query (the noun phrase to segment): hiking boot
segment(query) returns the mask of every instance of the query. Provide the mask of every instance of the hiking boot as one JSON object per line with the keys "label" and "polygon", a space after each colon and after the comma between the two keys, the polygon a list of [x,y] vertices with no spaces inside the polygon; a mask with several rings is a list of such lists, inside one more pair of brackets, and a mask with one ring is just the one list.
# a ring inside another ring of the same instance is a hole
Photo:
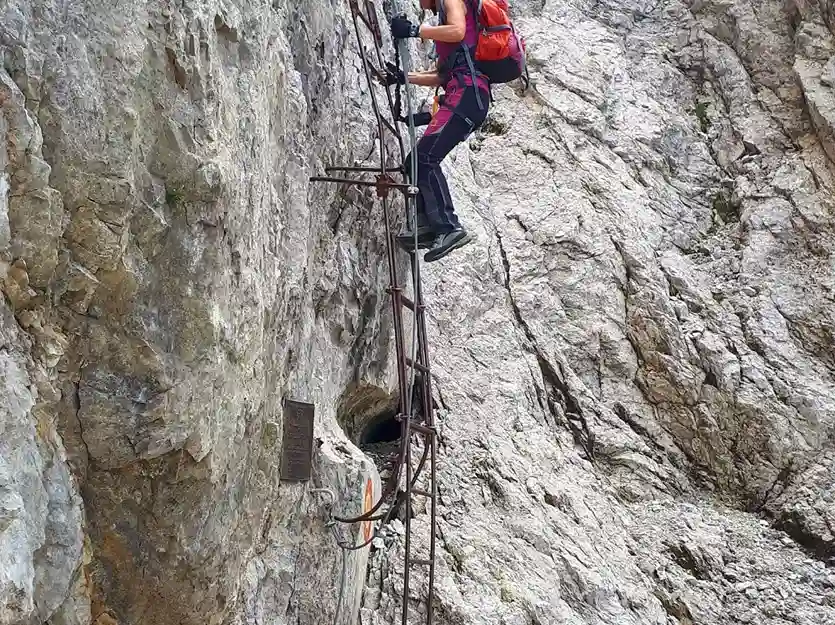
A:
{"label": "hiking boot", "polygon": [[452,231],[438,235],[433,244],[431,250],[424,255],[424,262],[432,262],[442,258],[454,250],[470,242],[473,237],[462,228],[459,228]]}
{"label": "hiking boot", "polygon": [[[430,248],[438,235],[430,226],[420,226],[417,228],[418,240],[417,248],[422,249]],[[396,236],[397,243],[408,250],[412,250],[414,246],[414,232],[407,230]]]}

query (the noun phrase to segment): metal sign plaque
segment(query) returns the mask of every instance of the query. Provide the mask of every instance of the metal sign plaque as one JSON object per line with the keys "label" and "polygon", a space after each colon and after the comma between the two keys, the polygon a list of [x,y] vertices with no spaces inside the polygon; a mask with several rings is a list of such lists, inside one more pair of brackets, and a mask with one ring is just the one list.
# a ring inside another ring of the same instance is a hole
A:
{"label": "metal sign plaque", "polygon": [[306,481],[310,479],[311,474],[314,422],[314,404],[285,399],[284,406],[284,415],[282,449],[280,473],[280,481]]}

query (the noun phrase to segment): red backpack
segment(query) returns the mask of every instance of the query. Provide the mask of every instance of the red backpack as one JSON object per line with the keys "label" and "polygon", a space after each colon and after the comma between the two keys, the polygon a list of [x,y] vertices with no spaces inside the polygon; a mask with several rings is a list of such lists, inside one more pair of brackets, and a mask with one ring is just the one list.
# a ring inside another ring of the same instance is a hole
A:
{"label": "red backpack", "polygon": [[505,83],[524,76],[527,85],[528,80],[525,59],[525,41],[516,32],[509,14],[508,0],[471,0],[468,5],[475,10],[479,32],[478,42],[475,48],[474,59],[479,70],[487,76],[491,83]]}
{"label": "red backpack", "polygon": [[[474,48],[464,46],[468,64],[473,65],[486,76],[491,84],[506,83],[524,76],[526,88],[529,84],[525,56],[525,41],[516,32],[509,14],[508,0],[465,0],[469,10],[475,14],[478,31],[478,39]],[[443,8],[443,0],[438,0],[439,24],[445,24],[445,14]]]}

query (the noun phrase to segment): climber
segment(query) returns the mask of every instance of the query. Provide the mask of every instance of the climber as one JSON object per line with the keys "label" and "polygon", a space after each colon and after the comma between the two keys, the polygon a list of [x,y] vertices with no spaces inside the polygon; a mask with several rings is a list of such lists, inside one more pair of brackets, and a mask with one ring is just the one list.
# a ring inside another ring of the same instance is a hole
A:
{"label": "climber", "polygon": [[[439,107],[416,146],[418,199],[417,203],[418,221],[418,248],[430,248],[423,258],[428,262],[438,260],[454,250],[470,242],[471,236],[462,226],[455,212],[447,181],[440,166],[441,161],[462,141],[483,123],[487,115],[490,101],[490,85],[486,76],[476,68],[463,46],[475,46],[478,34],[475,12],[466,0],[420,0],[421,10],[431,10],[440,16],[440,25],[415,24],[401,15],[391,20],[391,35],[396,39],[416,38],[434,40],[438,55],[437,68],[431,71],[409,72],[408,79],[411,84],[428,87],[442,87],[444,91]],[[405,76],[402,70],[391,64],[387,64],[387,84],[405,84]],[[414,246],[414,231],[407,231],[398,236],[398,242],[409,250]],[[407,172],[414,155],[410,153],[405,164]]]}

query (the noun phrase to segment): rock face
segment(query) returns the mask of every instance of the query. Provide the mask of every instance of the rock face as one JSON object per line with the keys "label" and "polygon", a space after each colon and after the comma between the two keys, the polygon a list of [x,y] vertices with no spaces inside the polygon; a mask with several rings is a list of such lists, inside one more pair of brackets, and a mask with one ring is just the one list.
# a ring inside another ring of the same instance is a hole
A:
{"label": "rock face", "polygon": [[[501,85],[488,123],[445,162],[460,214],[479,239],[425,270],[436,397],[440,408],[440,543],[436,622],[440,625],[835,623],[835,355],[833,164],[835,157],[835,4],[824,0],[518,0],[512,4],[528,46],[534,88],[525,94]],[[332,532],[351,545],[358,536],[328,523],[328,511],[358,512],[367,479],[379,493],[378,472],[355,445],[378,405],[387,410],[394,381],[381,208],[367,192],[306,182],[325,165],[363,160],[375,150],[371,116],[346,1],[185,0],[99,1],[4,0],[0,13],[0,327],[0,624],[353,624],[357,609],[364,625],[399,622],[402,538],[396,521],[375,544],[362,594],[368,550],[341,553]],[[283,399],[288,397],[316,403],[313,479],[305,485],[279,481]],[[423,536],[428,517],[418,508],[414,534]],[[426,607],[413,602],[414,624]]]}
{"label": "rock face", "polygon": [[[526,35],[535,89],[526,96],[502,86],[487,125],[451,156],[447,165],[459,211],[479,240],[427,269],[434,370],[443,426],[441,487],[443,552],[436,609],[441,623],[468,624],[835,623],[835,520],[833,434],[835,419],[833,144],[834,101],[832,10],[827,4],[783,1],[671,2],[549,0],[516,4],[520,30]],[[394,538],[374,558],[362,623],[389,624],[399,609],[401,540]]]}
{"label": "rock face", "polygon": [[[334,187],[308,188],[307,179],[325,164],[366,155],[373,144],[366,95],[360,89],[360,68],[344,2],[78,2],[13,0],[0,5],[0,133],[5,139],[0,162],[0,265],[4,296],[0,313],[0,367],[4,389],[0,403],[0,623],[211,623],[283,619],[312,624],[335,614],[342,557],[326,525],[328,497],[310,490],[314,485],[334,490],[338,510],[359,503],[366,477],[377,478],[371,464],[336,434],[335,406],[348,385],[360,378],[388,387],[385,356],[390,337],[382,312],[386,282],[379,209],[362,194],[336,195]],[[279,483],[283,397],[315,402],[317,409],[313,484]],[[363,579],[367,550],[348,556],[344,614]],[[88,542],[88,557],[81,555],[82,526]]]}

